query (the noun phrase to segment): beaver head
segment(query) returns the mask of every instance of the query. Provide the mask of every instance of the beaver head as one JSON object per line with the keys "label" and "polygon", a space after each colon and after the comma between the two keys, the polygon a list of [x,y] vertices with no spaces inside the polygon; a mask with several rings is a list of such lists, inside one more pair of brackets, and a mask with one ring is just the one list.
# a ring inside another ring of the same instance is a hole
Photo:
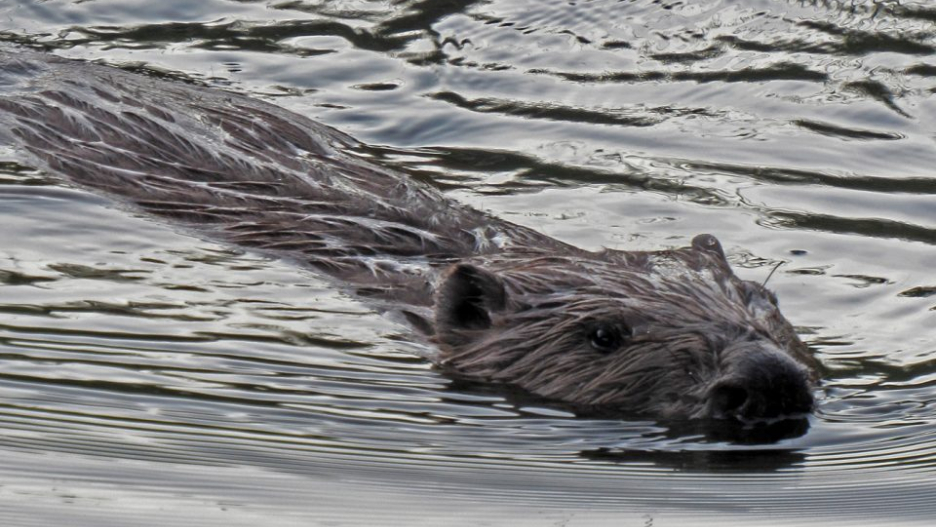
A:
{"label": "beaver head", "polygon": [[719,242],[711,235],[699,235],[689,247],[669,251],[649,252],[607,251],[585,255],[528,259],[504,256],[455,264],[444,274],[436,294],[436,332],[445,365],[468,377],[510,383],[547,398],[560,401],[586,413],[646,415],[675,419],[709,417],[754,420],[809,412],[813,406],[814,362],[788,322],[779,312],[776,296],[759,284],[739,279],[732,272]]}

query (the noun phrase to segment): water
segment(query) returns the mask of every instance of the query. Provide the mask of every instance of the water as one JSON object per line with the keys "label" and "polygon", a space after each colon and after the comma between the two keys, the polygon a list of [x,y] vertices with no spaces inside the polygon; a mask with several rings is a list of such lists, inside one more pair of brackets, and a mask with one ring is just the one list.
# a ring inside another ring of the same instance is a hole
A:
{"label": "water", "polygon": [[700,231],[718,235],[742,277],[762,281],[781,262],[769,285],[825,366],[821,405],[806,429],[779,440],[724,438],[662,422],[578,419],[489,387],[464,385],[443,376],[421,357],[433,350],[309,271],[196,237],[21,165],[13,151],[0,145],[0,519],[3,525],[151,526],[177,521],[193,525],[929,525],[936,510],[936,277],[936,176],[936,12],[929,2],[733,1],[268,1],[6,1],[0,4],[1,37],[60,53],[251,94],[328,123],[370,144],[372,154],[476,207],[588,248],[657,249],[684,244]]}

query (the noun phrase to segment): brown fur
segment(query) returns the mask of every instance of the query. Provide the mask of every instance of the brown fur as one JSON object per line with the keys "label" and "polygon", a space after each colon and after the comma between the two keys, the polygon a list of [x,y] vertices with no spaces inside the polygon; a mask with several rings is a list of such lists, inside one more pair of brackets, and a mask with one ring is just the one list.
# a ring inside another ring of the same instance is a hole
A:
{"label": "brown fur", "polygon": [[341,281],[379,307],[401,316],[439,342],[442,365],[471,378],[509,383],[587,411],[644,414],[677,418],[735,416],[754,419],[809,411],[816,364],[777,307],[775,297],[760,286],[734,277],[717,240],[702,234],[687,248],[653,252],[585,251],[454,202],[436,190],[351,153],[359,144],[340,132],[280,108],[236,94],[158,80],[117,70],[18,50],[0,49],[0,140],[20,147],[36,165],[85,186],[126,199],[148,212],[180,222],[225,241],[289,257]]}

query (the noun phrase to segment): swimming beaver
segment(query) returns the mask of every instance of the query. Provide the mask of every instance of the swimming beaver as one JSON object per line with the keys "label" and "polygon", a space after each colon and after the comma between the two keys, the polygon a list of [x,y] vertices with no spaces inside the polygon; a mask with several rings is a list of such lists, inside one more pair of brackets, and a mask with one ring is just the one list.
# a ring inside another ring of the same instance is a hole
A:
{"label": "swimming beaver", "polygon": [[716,238],[698,235],[688,247],[650,252],[586,251],[452,201],[438,191],[349,151],[361,145],[345,134],[275,106],[232,93],[154,79],[113,68],[9,48],[0,48],[0,139],[24,152],[31,163],[84,186],[127,199],[147,212],[180,222],[221,240],[291,258],[339,280],[380,309],[402,317],[439,344],[441,365],[464,377],[512,384],[587,413],[639,414],[667,418],[769,418],[811,411],[816,374],[815,361],[778,309],[776,297],[760,285],[735,277]]}

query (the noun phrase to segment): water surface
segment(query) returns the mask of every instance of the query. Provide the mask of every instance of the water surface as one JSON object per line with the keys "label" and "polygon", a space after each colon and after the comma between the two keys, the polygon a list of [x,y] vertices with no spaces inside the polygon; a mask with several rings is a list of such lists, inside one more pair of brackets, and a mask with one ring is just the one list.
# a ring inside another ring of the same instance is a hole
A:
{"label": "water surface", "polygon": [[14,151],[0,145],[0,520],[3,525],[152,526],[175,520],[193,525],[929,525],[936,514],[936,247],[936,11],[929,2],[741,1],[368,1],[11,0],[0,5],[0,38],[79,58],[249,94],[337,127],[370,145],[368,154],[442,187],[460,200],[586,248],[655,249],[684,245],[699,231],[720,237],[741,277],[769,281],[787,314],[826,367],[822,401],[807,427],[779,438],[753,434],[725,437],[668,422],[581,419],[488,386],[468,386],[445,377],[421,357],[433,350],[320,277],[294,266],[199,238],[24,166]]}

